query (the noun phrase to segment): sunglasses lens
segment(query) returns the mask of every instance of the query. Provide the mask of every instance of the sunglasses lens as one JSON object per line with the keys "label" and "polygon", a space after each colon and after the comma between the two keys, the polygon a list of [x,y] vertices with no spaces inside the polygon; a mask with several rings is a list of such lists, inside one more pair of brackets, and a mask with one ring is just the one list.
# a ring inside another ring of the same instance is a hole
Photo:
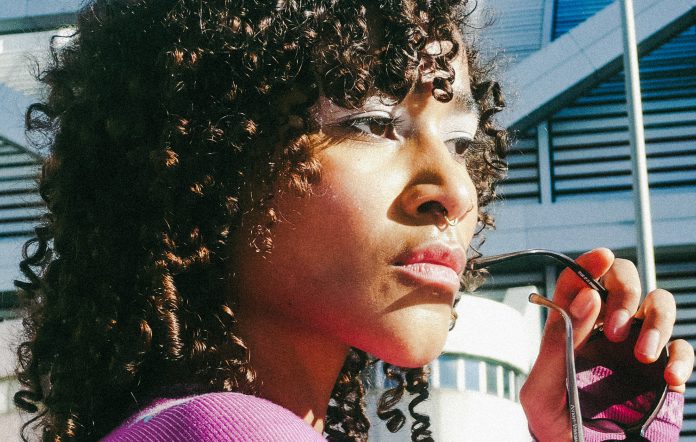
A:
{"label": "sunglasses lens", "polygon": [[605,433],[616,433],[638,429],[654,416],[654,412],[660,406],[667,387],[664,377],[664,372],[668,359],[666,351],[662,353],[656,362],[644,365],[635,358],[633,351],[639,336],[642,321],[634,320],[628,337],[624,342],[614,343],[608,340],[601,329],[595,330],[585,345],[576,351],[576,364],[578,388],[584,426]]}

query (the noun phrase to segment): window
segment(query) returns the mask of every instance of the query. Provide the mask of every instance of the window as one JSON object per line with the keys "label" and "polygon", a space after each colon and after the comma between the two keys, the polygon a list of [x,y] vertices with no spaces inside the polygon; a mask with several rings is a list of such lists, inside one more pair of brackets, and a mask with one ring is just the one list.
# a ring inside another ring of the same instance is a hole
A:
{"label": "window", "polygon": [[457,389],[458,370],[457,369],[459,357],[455,355],[442,355],[439,359],[439,373],[440,377],[439,379],[441,388]]}
{"label": "window", "polygon": [[479,368],[481,361],[468,358],[464,360],[465,374],[465,389],[472,391],[480,391],[480,373]]}
{"label": "window", "polygon": [[491,395],[498,395],[498,382],[497,371],[498,365],[490,362],[485,362],[486,370],[486,392]]}
{"label": "window", "polygon": [[503,396],[508,399],[515,400],[514,389],[514,372],[509,368],[503,366]]}
{"label": "window", "polygon": [[514,401],[518,401],[520,388],[527,376],[511,366],[492,360],[486,360],[461,354],[443,354],[438,359],[437,364],[431,374],[431,384],[443,389],[460,390],[479,392]]}

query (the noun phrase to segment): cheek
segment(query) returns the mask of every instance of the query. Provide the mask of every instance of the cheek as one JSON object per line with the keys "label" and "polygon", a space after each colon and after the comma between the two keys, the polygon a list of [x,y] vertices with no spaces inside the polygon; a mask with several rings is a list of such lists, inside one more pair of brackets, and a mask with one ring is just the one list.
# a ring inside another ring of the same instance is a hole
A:
{"label": "cheek", "polygon": [[305,253],[311,260],[320,265],[314,276],[322,280],[322,286],[332,283],[356,286],[371,281],[370,273],[381,263],[382,258],[380,253],[388,222],[386,215],[389,206],[387,197],[380,186],[363,176],[358,178],[354,175],[344,176],[339,172],[326,167],[328,178],[314,189],[311,196],[303,202],[302,213],[298,213],[298,229],[302,229]]}
{"label": "cheek", "polygon": [[269,256],[265,257],[240,249],[240,272],[246,288],[253,288],[255,303],[267,302],[282,314],[303,315],[305,320],[319,320],[314,315],[319,309],[329,316],[335,311],[342,311],[344,316],[352,314],[348,308],[360,298],[360,308],[371,302],[379,280],[376,271],[380,258],[380,242],[384,232],[388,202],[378,185],[365,176],[358,177],[348,168],[339,168],[327,161],[322,167],[323,181],[312,188],[311,194],[303,197],[284,195],[275,200],[280,221],[272,227],[273,248]]}
{"label": "cheek", "polygon": [[336,250],[328,250],[334,254],[340,252],[339,258],[343,258],[354,265],[367,264],[381,258],[380,251],[383,242],[393,239],[389,237],[393,222],[388,217],[389,209],[399,192],[398,174],[380,167],[378,161],[366,161],[356,158],[337,155],[322,158],[322,182],[312,190],[312,194],[305,202],[303,220],[313,234],[336,246]]}
{"label": "cheek", "polygon": [[393,363],[404,366],[419,366],[436,357],[442,347],[448,329],[450,308],[442,302],[421,304],[419,300],[428,299],[429,294],[402,286],[394,277],[391,264],[406,228],[388,217],[389,211],[404,184],[398,170],[374,167],[375,162],[325,158],[322,162],[322,182],[313,187],[309,196],[300,198],[287,195],[278,198],[276,205],[282,221],[273,227],[273,250],[267,260],[258,255],[242,257],[241,277],[252,296],[243,302],[266,314],[272,314],[274,320],[286,320],[335,338],[348,345],[357,347]]}

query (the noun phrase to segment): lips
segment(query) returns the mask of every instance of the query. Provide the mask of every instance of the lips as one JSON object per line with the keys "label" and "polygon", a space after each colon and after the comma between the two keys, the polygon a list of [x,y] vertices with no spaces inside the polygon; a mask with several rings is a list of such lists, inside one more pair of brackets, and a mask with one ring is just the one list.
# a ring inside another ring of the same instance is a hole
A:
{"label": "lips", "polygon": [[427,285],[437,289],[442,289],[454,293],[460,289],[460,275],[464,269],[466,261],[465,255],[461,248],[448,246],[441,243],[434,243],[420,246],[408,251],[398,258],[395,264],[398,270],[409,279],[418,284]]}

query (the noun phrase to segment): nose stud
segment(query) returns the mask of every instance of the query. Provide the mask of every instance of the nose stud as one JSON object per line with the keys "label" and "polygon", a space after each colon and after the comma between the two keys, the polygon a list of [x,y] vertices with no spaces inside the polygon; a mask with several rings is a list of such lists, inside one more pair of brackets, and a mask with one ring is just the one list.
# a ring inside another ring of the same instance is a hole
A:
{"label": "nose stud", "polygon": [[448,226],[453,227],[454,227],[459,223],[459,219],[457,218],[450,219],[448,216],[448,213],[446,209],[443,209],[442,213],[443,217],[448,225]]}

